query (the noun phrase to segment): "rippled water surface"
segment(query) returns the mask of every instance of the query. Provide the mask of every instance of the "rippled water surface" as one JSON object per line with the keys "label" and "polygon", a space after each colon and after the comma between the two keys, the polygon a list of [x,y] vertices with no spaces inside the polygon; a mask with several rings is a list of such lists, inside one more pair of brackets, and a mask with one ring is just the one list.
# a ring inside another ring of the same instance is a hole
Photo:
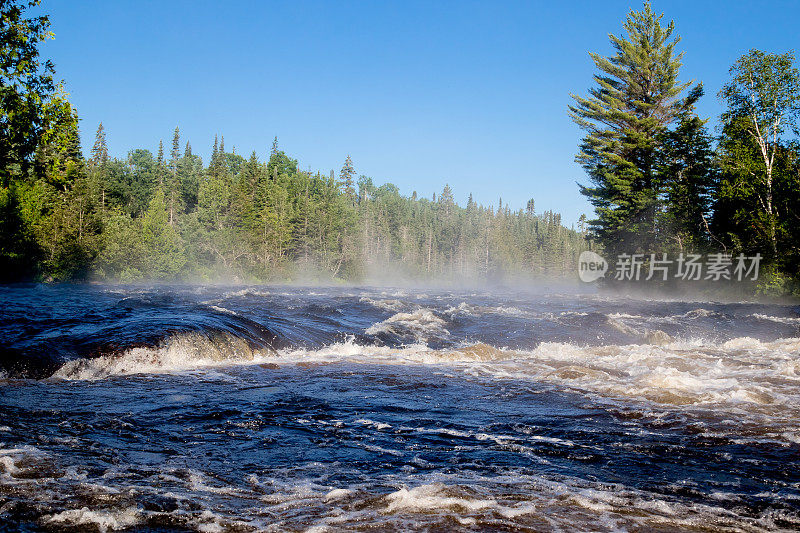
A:
{"label": "rippled water surface", "polygon": [[800,309],[796,306],[634,300],[595,295],[359,288],[47,286],[0,287],[0,531],[332,531],[457,530],[532,531],[751,531],[800,529]]}

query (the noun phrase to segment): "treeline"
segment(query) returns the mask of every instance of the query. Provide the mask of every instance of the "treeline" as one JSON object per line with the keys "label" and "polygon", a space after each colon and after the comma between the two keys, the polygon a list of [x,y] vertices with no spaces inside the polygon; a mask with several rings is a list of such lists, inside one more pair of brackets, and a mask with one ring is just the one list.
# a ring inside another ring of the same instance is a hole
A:
{"label": "treeline", "polygon": [[662,26],[662,15],[655,15],[648,1],[641,11],[631,11],[624,23],[625,36],[610,35],[614,55],[590,54],[598,70],[594,86],[586,97],[572,95],[576,103],[569,108],[571,117],[586,133],[576,159],[585,168],[591,183],[580,188],[594,206],[596,217],[589,221],[589,230],[608,254],[715,252],[764,256],[759,291],[767,293],[800,293],[800,144],[797,137],[800,114],[800,76],[791,53],[773,54],[751,49],[730,68],[730,79],[718,95],[725,108],[717,135],[710,133],[694,106],[703,95],[703,85],[678,81],[683,53],[676,50],[679,40],[674,34],[674,22]]}
{"label": "treeline", "polygon": [[536,215],[532,199],[525,210],[511,211],[508,206],[484,207],[470,199],[465,207],[457,206],[449,185],[431,199],[403,196],[393,184],[375,185],[370,177],[358,176],[349,155],[338,175],[300,170],[297,162],[280,149],[276,138],[268,157],[261,161],[255,152],[248,157],[226,151],[223,138],[215,138],[211,157],[207,164],[181,138],[177,127],[167,148],[160,142],[156,154],[146,149],[132,149],[124,159],[110,158],[102,123],[88,158],[81,153],[77,112],[54,81],[53,65],[39,58],[38,45],[50,36],[48,16],[24,18],[30,3],[3,2],[0,7],[4,28],[2,34],[0,145],[0,276],[3,280],[38,279],[44,280],[97,279],[132,281],[146,279],[221,279],[247,281],[279,281],[299,278],[361,280],[379,275],[390,281],[401,275],[420,277],[501,277],[511,274],[553,276],[574,275],[578,254],[588,246],[584,234],[564,227],[559,215],[549,212]]}
{"label": "treeline", "polygon": [[[105,132],[101,124],[89,158],[85,162],[78,151],[40,148],[38,153],[48,171],[42,175],[35,171],[15,182],[23,223],[34,239],[26,248],[37,253],[25,263],[38,267],[40,277],[59,280],[86,277],[129,281],[141,279],[188,279],[283,280],[301,277],[358,280],[388,272],[424,277],[495,277],[513,273],[560,275],[574,273],[578,255],[586,246],[583,234],[564,228],[559,215],[548,212],[536,216],[532,199],[524,211],[479,206],[470,198],[465,208],[456,205],[449,185],[431,199],[403,196],[393,184],[376,186],[370,178],[357,176],[349,155],[338,175],[299,170],[297,162],[281,151],[275,138],[268,160],[262,162],[254,151],[248,158],[225,150],[224,137],[216,140],[207,166],[175,129],[169,153],[161,143],[155,155],[147,149],[133,149],[125,160],[109,158]],[[77,140],[76,132],[63,138]]]}

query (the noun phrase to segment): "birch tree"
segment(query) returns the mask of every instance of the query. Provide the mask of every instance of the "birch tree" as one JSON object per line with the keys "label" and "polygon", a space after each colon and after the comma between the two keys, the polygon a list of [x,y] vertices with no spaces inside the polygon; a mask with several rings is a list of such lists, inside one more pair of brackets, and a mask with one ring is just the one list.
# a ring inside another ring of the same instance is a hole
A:
{"label": "birch tree", "polygon": [[793,66],[794,56],[790,51],[784,54],[768,54],[754,48],[738,60],[730,69],[732,79],[718,94],[729,108],[722,116],[724,123],[739,122],[756,145],[760,161],[758,167],[743,168],[743,158],[729,157],[727,162],[741,171],[753,181],[749,184],[758,200],[758,207],[765,214],[768,238],[773,254],[777,254],[777,234],[778,214],[775,208],[774,194],[776,154],[780,152],[783,135],[788,131],[796,130],[800,113],[800,72]]}

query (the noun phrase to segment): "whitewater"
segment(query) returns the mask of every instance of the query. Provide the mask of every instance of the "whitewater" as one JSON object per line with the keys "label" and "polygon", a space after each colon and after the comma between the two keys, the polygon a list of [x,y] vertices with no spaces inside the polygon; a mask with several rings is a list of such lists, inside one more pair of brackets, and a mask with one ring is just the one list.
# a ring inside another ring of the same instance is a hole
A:
{"label": "whitewater", "polygon": [[489,531],[779,531],[800,529],[800,305],[628,298],[594,293],[552,293],[527,289],[457,290],[361,287],[38,285],[0,287],[0,531],[371,531],[376,530]]}

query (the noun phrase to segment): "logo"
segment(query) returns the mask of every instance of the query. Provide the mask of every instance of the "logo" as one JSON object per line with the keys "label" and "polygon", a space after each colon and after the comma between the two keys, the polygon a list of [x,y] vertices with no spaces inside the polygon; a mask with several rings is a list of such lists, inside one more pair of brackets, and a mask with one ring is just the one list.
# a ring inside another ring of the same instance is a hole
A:
{"label": "logo", "polygon": [[608,269],[608,264],[604,258],[595,252],[589,251],[585,251],[580,254],[578,263],[579,267],[579,276],[582,282],[592,282],[604,276]]}

